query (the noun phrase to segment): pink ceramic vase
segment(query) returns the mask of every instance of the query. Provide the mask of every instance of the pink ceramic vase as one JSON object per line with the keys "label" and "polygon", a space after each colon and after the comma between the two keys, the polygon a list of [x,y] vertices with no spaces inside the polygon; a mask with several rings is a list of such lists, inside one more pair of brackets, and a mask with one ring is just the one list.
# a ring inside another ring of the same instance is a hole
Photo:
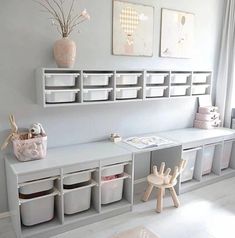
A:
{"label": "pink ceramic vase", "polygon": [[74,66],[76,55],[76,46],[75,42],[67,37],[63,37],[62,39],[56,41],[54,45],[54,56],[57,66],[61,68],[71,68]]}

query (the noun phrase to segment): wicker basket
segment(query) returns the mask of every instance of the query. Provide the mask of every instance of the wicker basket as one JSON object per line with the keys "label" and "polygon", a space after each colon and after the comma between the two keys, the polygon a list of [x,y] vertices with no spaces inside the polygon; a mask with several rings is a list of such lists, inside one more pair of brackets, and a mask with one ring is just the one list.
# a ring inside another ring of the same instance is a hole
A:
{"label": "wicker basket", "polygon": [[19,139],[14,139],[12,140],[13,146],[13,150],[15,155],[19,161],[28,161],[40,159],[44,159],[46,157],[47,145],[47,136],[42,136],[44,137],[39,137],[28,139],[23,139],[25,140]]}

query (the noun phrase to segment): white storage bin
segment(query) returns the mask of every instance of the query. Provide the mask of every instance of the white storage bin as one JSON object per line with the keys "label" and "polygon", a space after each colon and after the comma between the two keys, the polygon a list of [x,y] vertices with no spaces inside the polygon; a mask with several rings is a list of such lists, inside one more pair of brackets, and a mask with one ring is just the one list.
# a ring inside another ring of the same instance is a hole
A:
{"label": "white storage bin", "polygon": [[114,180],[106,181],[106,182],[101,184],[101,204],[103,204],[103,205],[119,201],[122,199],[123,191],[123,189],[124,179],[117,179],[119,180]]}
{"label": "white storage bin", "polygon": [[192,95],[195,95],[206,94],[206,91],[209,87],[209,85],[193,85],[192,88]]}
{"label": "white storage bin", "polygon": [[171,79],[171,83],[174,84],[186,84],[187,82],[187,80],[190,75],[189,73],[175,73],[177,74],[172,74]]}
{"label": "white storage bin", "polygon": [[119,99],[134,99],[138,97],[138,91],[142,88],[138,87],[133,88],[129,87],[131,88],[117,88],[116,91],[116,98]]}
{"label": "white storage bin", "polygon": [[203,165],[202,173],[203,175],[211,173],[214,156],[215,150],[215,145],[209,145],[211,146],[207,146],[204,148],[202,161]]}
{"label": "white storage bin", "polygon": [[[90,171],[86,171],[79,173],[72,175],[72,174],[64,178],[63,182],[64,186],[72,185],[71,186],[76,188],[64,188],[71,191],[65,193],[64,198],[64,213],[68,215],[84,211],[89,209],[90,208],[91,200],[91,185],[89,188],[88,186],[91,179],[91,172]],[[80,185],[78,184],[83,183],[86,182],[89,183],[80,188],[76,187],[76,185]]]}
{"label": "white storage bin", "polygon": [[109,93],[113,90],[109,88],[98,88],[96,89],[84,89],[83,92],[83,100],[86,101],[97,101],[108,100],[109,98]]}
{"label": "white storage bin", "polygon": [[187,161],[186,167],[182,173],[181,178],[181,182],[185,182],[193,179],[193,177],[195,165],[197,154],[198,149],[194,149],[190,150],[187,150],[183,151],[183,153],[182,158]]}
{"label": "white storage bin", "polygon": [[151,73],[147,74],[146,80],[146,84],[164,84],[165,78],[166,76],[167,78],[168,74],[154,73]]}
{"label": "white storage bin", "polygon": [[58,103],[75,102],[76,100],[76,94],[80,91],[77,89],[75,90],[47,90],[45,91],[46,103]]}
{"label": "white storage bin", "polygon": [[230,160],[231,158],[231,154],[233,145],[233,141],[225,141],[224,144],[223,154],[222,161],[222,165],[221,169],[225,169],[229,167]]}
{"label": "white storage bin", "polygon": [[171,96],[185,96],[187,92],[187,89],[191,86],[186,86],[187,85],[183,86],[171,86]]}
{"label": "white storage bin", "polygon": [[116,85],[136,85],[138,82],[138,77],[142,76],[141,75],[139,72],[139,74],[129,73],[125,73],[121,74],[117,74],[116,77]]}
{"label": "white storage bin", "polygon": [[122,174],[124,171],[124,164],[119,164],[115,165],[109,166],[103,168],[101,174],[102,177],[110,176],[115,175]]}
{"label": "white storage bin", "polygon": [[207,83],[207,78],[211,75],[208,73],[195,73],[193,76],[193,83]]}
{"label": "white storage bin", "polygon": [[76,77],[80,75],[78,74],[46,74],[45,77],[45,86],[48,87],[71,87],[75,86],[76,81]]}
{"label": "white storage bin", "polygon": [[47,180],[45,181],[41,180],[43,181],[38,181],[37,183],[37,181],[30,183],[27,185],[27,184],[19,188],[19,193],[22,194],[26,195],[36,193],[43,191],[47,191],[53,188],[54,184],[54,180]]}
{"label": "white storage bin", "polygon": [[83,74],[83,79],[84,77],[83,84],[85,86],[107,86],[109,84],[109,80],[112,75],[113,74],[94,74],[88,73],[90,74]]}
{"label": "white storage bin", "polygon": [[91,201],[91,187],[88,187],[84,188],[80,188],[82,189],[72,191],[64,194],[64,213],[67,215],[73,214],[84,211],[90,209]]}
{"label": "white storage bin", "polygon": [[167,87],[168,86],[164,86],[160,87],[146,87],[146,95],[147,99],[149,97],[162,97],[164,96],[164,92]]}
{"label": "white storage bin", "polygon": [[20,209],[21,215],[21,219],[22,223],[26,226],[30,226],[38,224],[52,220],[54,216],[54,196],[49,196],[51,197],[47,197],[34,200],[21,204]]}

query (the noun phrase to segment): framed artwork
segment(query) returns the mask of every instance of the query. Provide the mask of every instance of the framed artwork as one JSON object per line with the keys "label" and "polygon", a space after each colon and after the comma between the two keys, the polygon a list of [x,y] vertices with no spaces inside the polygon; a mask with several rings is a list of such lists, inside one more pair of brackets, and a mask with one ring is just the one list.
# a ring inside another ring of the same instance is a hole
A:
{"label": "framed artwork", "polygon": [[142,56],[153,56],[153,45],[154,11],[154,7],[120,1],[114,0],[113,3],[113,54],[116,55]]}
{"label": "framed artwork", "polygon": [[161,38],[160,57],[187,58],[192,58],[194,45],[194,30],[195,18],[194,14],[190,13],[172,10],[166,9],[162,9],[162,15],[161,34]]}

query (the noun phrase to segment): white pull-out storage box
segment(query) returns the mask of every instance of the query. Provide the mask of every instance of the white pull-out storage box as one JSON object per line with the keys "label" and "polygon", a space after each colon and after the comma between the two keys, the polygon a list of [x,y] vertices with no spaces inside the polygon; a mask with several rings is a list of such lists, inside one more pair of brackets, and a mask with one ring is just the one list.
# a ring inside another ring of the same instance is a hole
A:
{"label": "white pull-out storage box", "polygon": [[[45,222],[50,220],[53,219],[54,215],[54,196],[46,196],[44,195],[49,194],[51,189],[53,189],[54,181],[52,180],[49,180],[45,181],[38,182],[33,183],[29,183],[29,185],[25,185],[19,189],[20,195],[20,197],[24,195],[24,199],[27,199],[38,198],[21,204],[20,207],[21,217],[22,223],[26,226],[30,226]],[[36,193],[40,193],[41,191],[41,197]]]}
{"label": "white pull-out storage box", "polygon": [[182,85],[178,86],[171,86],[171,96],[185,96],[187,93],[187,89],[191,86],[185,85]]}
{"label": "white pull-out storage box", "polygon": [[156,97],[162,97],[164,96],[165,88],[166,90],[167,86],[159,86],[161,87],[157,86],[159,87],[146,87],[146,96],[147,98]]}
{"label": "white pull-out storage box", "polygon": [[233,141],[226,141],[224,142],[223,155],[221,169],[225,169],[229,167],[230,162],[231,158],[231,154],[233,145]]}
{"label": "white pull-out storage box", "polygon": [[182,173],[181,178],[181,182],[185,182],[193,179],[195,164],[197,156],[197,151],[202,148],[194,148],[196,149],[184,150],[183,153],[182,158],[187,161],[186,167]]}
{"label": "white pull-out storage box", "polygon": [[193,83],[207,83],[207,78],[211,75],[208,73],[195,73],[193,76]]}
{"label": "white pull-out storage box", "polygon": [[45,90],[46,103],[61,103],[74,102],[76,101],[76,97],[77,93],[81,90],[77,89],[73,89],[67,90],[69,89],[65,89],[63,90]]}
{"label": "white pull-out storage box", "polygon": [[109,83],[110,77],[114,74],[108,73],[99,74],[97,73],[98,74],[92,73],[84,73],[83,76],[83,85],[86,86],[105,86],[109,85]]}
{"label": "white pull-out storage box", "polygon": [[188,73],[174,73],[176,74],[172,74],[171,79],[171,83],[174,84],[186,84],[189,76],[191,75]]}
{"label": "white pull-out storage box", "polygon": [[138,81],[138,79],[141,75],[141,73],[120,73],[119,75],[119,72],[116,76],[116,85],[137,85]]}
{"label": "white pull-out storage box", "polygon": [[206,85],[207,84],[203,85],[193,85],[192,88],[192,95],[202,95],[207,93],[207,89],[211,86],[210,85]]}
{"label": "white pull-out storage box", "polygon": [[107,204],[118,201],[122,199],[124,179],[120,178],[116,178],[109,180],[105,181],[104,178],[109,176],[122,175],[124,171],[124,165],[122,164],[118,165],[109,166],[104,168],[103,167],[101,174],[102,178],[101,187],[101,204]]}
{"label": "white pull-out storage box", "polygon": [[215,145],[207,145],[209,146],[205,146],[203,152],[203,156],[202,160],[203,166],[202,173],[203,175],[211,173],[214,156],[215,150]]}
{"label": "white pull-out storage box", "polygon": [[166,77],[169,75],[165,73],[166,74],[162,73],[148,73],[146,79],[146,84],[150,84],[148,85],[155,84],[164,84],[165,78]]}
{"label": "white pull-out storage box", "polygon": [[80,75],[78,74],[46,74],[45,77],[45,86],[48,87],[74,87],[76,83],[76,78]]}
{"label": "white pull-out storage box", "polygon": [[[89,181],[91,181],[91,172],[89,171],[83,171],[85,172],[78,173],[74,175],[70,175],[65,177],[63,181],[64,187],[66,186],[72,186],[69,189],[66,187],[64,197],[64,213],[68,215],[84,211],[89,209],[90,208],[91,198],[91,186],[89,186]],[[82,183],[84,183],[86,182],[88,183],[82,186]],[[78,187],[80,183],[81,187]]]}
{"label": "white pull-out storage box", "polygon": [[131,87],[127,88],[116,88],[116,99],[134,99],[138,97],[138,91],[142,88],[140,87]]}
{"label": "white pull-out storage box", "polygon": [[83,92],[83,101],[99,101],[108,100],[109,98],[109,93],[113,90],[110,88],[98,88],[94,89],[84,89]]}

